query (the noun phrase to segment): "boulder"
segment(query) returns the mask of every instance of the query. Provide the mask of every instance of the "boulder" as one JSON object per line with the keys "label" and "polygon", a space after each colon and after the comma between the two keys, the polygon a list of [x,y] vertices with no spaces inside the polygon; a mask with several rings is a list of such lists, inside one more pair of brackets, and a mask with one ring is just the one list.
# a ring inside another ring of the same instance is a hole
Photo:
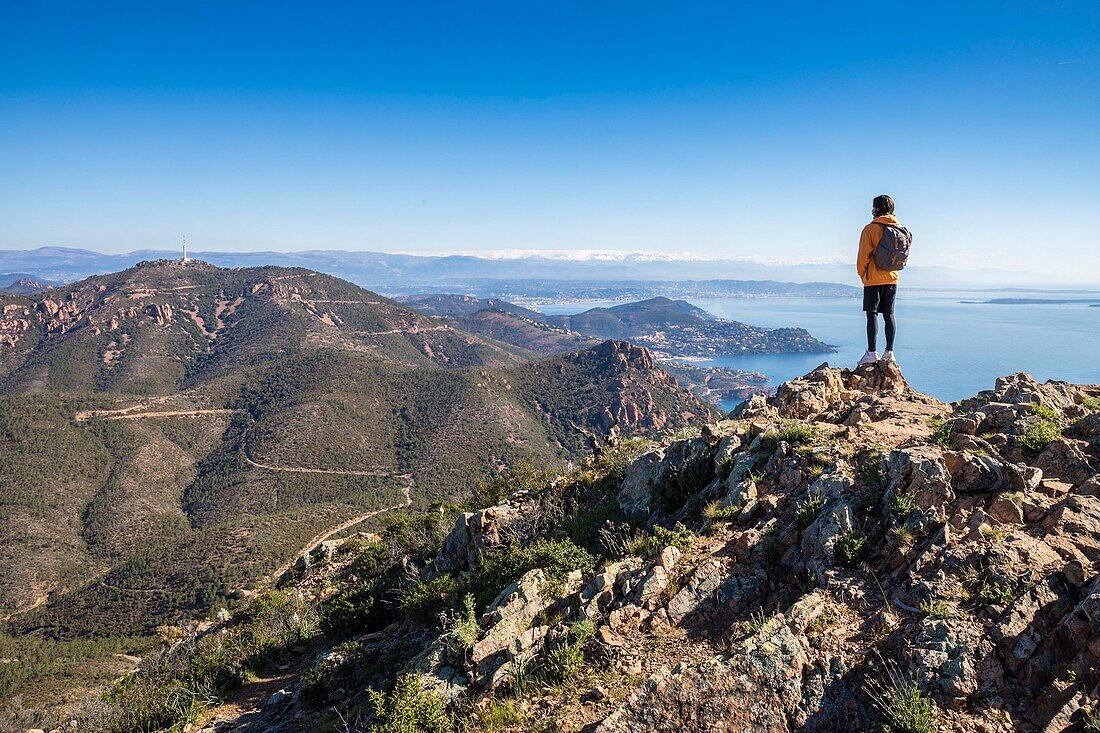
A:
{"label": "boulder", "polygon": [[627,466],[625,476],[618,497],[619,504],[624,513],[631,516],[649,517],[653,489],[661,479],[662,463],[665,456],[664,447],[645,452]]}
{"label": "boulder", "polygon": [[483,637],[472,646],[469,657],[475,668],[478,681],[484,686],[493,687],[505,677],[505,665],[528,654],[532,648],[539,644],[550,630],[544,626],[532,628],[531,624],[537,616],[564,596],[575,592],[580,586],[581,574],[576,571],[567,577],[563,588],[551,595],[545,594],[553,585],[544,570],[536,569],[525,574],[517,581],[503,590],[487,609],[480,622],[485,631]]}
{"label": "boulder", "polygon": [[436,558],[435,563],[438,571],[445,572],[458,568],[476,569],[485,551],[501,547],[509,542],[520,542],[528,538],[532,530],[532,518],[537,509],[537,501],[527,491],[519,490],[502,503],[473,513],[464,513],[457,517]]}
{"label": "boulder", "polygon": [[885,498],[888,500],[895,495],[902,494],[911,496],[921,510],[933,510],[942,522],[945,518],[944,505],[954,500],[955,496],[946,463],[939,450],[931,446],[919,446],[892,451],[887,462],[890,479]]}
{"label": "boulder", "polygon": [[1042,475],[1076,485],[1081,484],[1095,476],[1098,472],[1092,466],[1085,452],[1088,448],[1088,444],[1082,441],[1065,438],[1057,438],[1050,443],[1035,460],[1032,465],[1042,471]]}

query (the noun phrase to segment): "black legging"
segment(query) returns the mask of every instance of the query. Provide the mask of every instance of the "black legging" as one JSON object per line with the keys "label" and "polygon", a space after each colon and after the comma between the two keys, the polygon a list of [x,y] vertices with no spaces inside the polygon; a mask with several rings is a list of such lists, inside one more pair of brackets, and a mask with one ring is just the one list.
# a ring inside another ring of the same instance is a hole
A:
{"label": "black legging", "polygon": [[[867,329],[868,351],[873,352],[877,351],[877,314],[873,311],[867,311]],[[886,350],[892,350],[893,348],[895,333],[895,319],[892,313],[883,314],[883,317],[885,326]]]}

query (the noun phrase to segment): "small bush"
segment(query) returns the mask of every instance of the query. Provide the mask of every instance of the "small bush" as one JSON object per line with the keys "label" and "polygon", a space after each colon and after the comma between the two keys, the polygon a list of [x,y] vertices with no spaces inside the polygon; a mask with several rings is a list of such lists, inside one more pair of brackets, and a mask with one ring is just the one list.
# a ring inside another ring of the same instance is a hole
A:
{"label": "small bush", "polygon": [[[529,571],[538,568],[544,569],[550,582],[560,583],[572,571],[590,572],[595,566],[595,557],[568,539],[554,540],[542,539],[527,545],[514,546],[506,550],[486,554],[479,569],[463,578],[461,589],[462,593],[473,593],[478,609],[485,608],[503,589]],[[461,596],[455,595],[453,603]]]}
{"label": "small bush", "polygon": [[652,493],[654,504],[657,509],[667,514],[672,514],[680,510],[692,496],[699,492],[713,477],[712,464],[709,460],[695,462],[678,468],[672,466],[661,483],[653,488]]}
{"label": "small bush", "polygon": [[523,715],[517,708],[514,702],[510,700],[503,700],[495,697],[490,699],[485,706],[474,710],[471,718],[463,730],[474,731],[489,733],[518,724],[523,720]]}
{"label": "small bush", "polygon": [[1043,418],[1028,427],[1021,435],[1016,438],[1018,444],[1026,455],[1033,458],[1041,453],[1050,443],[1061,435],[1061,429],[1058,424],[1050,420]]}
{"label": "small bush", "polygon": [[777,613],[774,611],[770,613],[765,612],[763,608],[760,608],[750,614],[747,624],[749,632],[754,634],[763,631],[770,631],[777,617]]}
{"label": "small bush", "polygon": [[1007,606],[1014,602],[1016,596],[1015,589],[1009,584],[996,581],[989,581],[982,584],[978,592],[976,599],[978,604],[982,606]]}
{"label": "small bush", "polygon": [[826,503],[825,496],[815,493],[807,495],[798,505],[796,511],[797,520],[800,528],[804,529],[810,526],[817,518],[820,514]]}
{"label": "small bush", "polygon": [[361,578],[373,578],[383,573],[389,565],[386,547],[380,543],[374,542],[366,544],[350,565],[351,571]]}
{"label": "small bush", "polygon": [[472,647],[479,635],[481,630],[475,609],[475,600],[473,594],[468,593],[464,596],[462,611],[455,620],[450,636],[464,649]]}
{"label": "small bush", "polygon": [[383,611],[376,604],[375,591],[373,585],[362,585],[342,592],[322,603],[320,611],[320,623],[322,628],[328,631],[333,631],[370,626],[372,621]]}
{"label": "small bush", "polygon": [[431,623],[437,620],[439,616],[455,606],[459,595],[457,582],[449,576],[444,575],[425,582],[419,582],[410,587],[405,593],[401,601],[402,611],[409,616],[425,623]]}
{"label": "small bush", "polygon": [[937,728],[937,709],[933,701],[925,696],[917,684],[899,671],[895,665],[887,665],[887,672],[884,678],[872,678],[868,680],[866,687],[867,694],[876,710],[893,733],[934,733]]}
{"label": "small bush", "polygon": [[860,464],[859,471],[859,476],[864,483],[871,487],[880,489],[885,487],[888,481],[889,476],[884,466],[885,455],[882,451],[876,450],[872,450],[867,456],[864,461]]}
{"label": "small bush", "polygon": [[678,522],[672,530],[659,526],[654,527],[651,535],[644,548],[644,557],[652,557],[658,555],[665,547],[674,546],[683,553],[690,551],[695,539],[694,533],[682,524]]}
{"label": "small bush", "polygon": [[783,549],[783,545],[779,537],[776,526],[772,526],[762,535],[761,544],[764,552],[765,558],[768,562],[776,562],[780,559]]}
{"label": "small bush", "polygon": [[905,525],[895,527],[891,531],[891,537],[896,545],[903,548],[909,546],[913,541],[913,535],[911,530]]}
{"label": "small bush", "polygon": [[645,558],[654,557],[667,547],[674,546],[684,553],[689,551],[694,541],[695,535],[680,522],[671,530],[658,526],[650,533],[623,523],[618,524],[609,522],[600,532],[600,543],[609,556],[618,558],[635,556]]}
{"label": "small bush", "polygon": [[454,722],[446,712],[442,700],[424,689],[418,676],[406,674],[398,678],[393,690],[388,694],[373,690],[368,690],[369,699],[377,718],[371,733],[450,733],[454,727]]}
{"label": "small bush", "polygon": [[569,632],[569,640],[552,649],[538,668],[536,674],[539,680],[546,684],[557,685],[565,682],[575,677],[583,667],[585,661],[583,649],[584,642],[595,633],[595,626],[593,622],[585,620],[573,625]]}
{"label": "small bush", "polygon": [[980,535],[985,539],[995,543],[1004,539],[1007,535],[1006,530],[1000,527],[995,527],[987,523],[982,523],[978,528]]}
{"label": "small bush", "polygon": [[882,504],[882,491],[875,489],[868,491],[858,499],[855,506],[858,511],[866,513],[876,510]]}
{"label": "small bush", "polygon": [[931,442],[942,447],[947,448],[951,448],[951,424],[941,418],[934,418],[927,423],[932,430],[930,438]]}
{"label": "small bush", "polygon": [[708,525],[731,521],[735,520],[739,515],[742,508],[739,506],[721,506],[720,502],[716,501],[712,501],[703,508],[701,515]]}
{"label": "small bush", "polygon": [[851,567],[857,564],[863,557],[866,547],[866,538],[854,532],[849,532],[840,536],[837,540],[834,549],[835,557],[840,564],[847,567]]}
{"label": "small bush", "polygon": [[1057,422],[1061,419],[1061,415],[1054,409],[1036,402],[1033,406],[1034,413],[1043,419],[1052,422]]}
{"label": "small bush", "polygon": [[783,421],[780,425],[777,436],[778,440],[785,442],[792,446],[804,445],[813,443],[818,437],[817,427],[810,423],[790,420],[792,421]]}
{"label": "small bush", "polygon": [[954,616],[954,612],[951,606],[945,602],[940,600],[930,600],[920,603],[919,608],[926,616],[937,619],[949,619]]}
{"label": "small bush", "polygon": [[1087,397],[1083,404],[1085,408],[1091,411],[1100,411],[1100,397]]}
{"label": "small bush", "polygon": [[915,499],[912,495],[900,493],[894,493],[889,502],[889,511],[897,520],[902,522],[906,520],[917,507]]}

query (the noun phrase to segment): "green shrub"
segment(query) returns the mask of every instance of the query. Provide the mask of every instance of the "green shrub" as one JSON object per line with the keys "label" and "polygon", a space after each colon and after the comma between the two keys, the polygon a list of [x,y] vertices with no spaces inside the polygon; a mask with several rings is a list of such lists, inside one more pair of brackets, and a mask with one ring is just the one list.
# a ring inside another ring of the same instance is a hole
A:
{"label": "green shrub", "polygon": [[939,600],[929,600],[921,603],[919,606],[920,611],[929,617],[937,619],[951,619],[954,615],[954,611],[950,605],[943,601]]}
{"label": "green shrub", "polygon": [[554,540],[542,539],[527,545],[514,546],[506,550],[487,553],[478,569],[463,578],[461,589],[462,593],[472,593],[480,610],[495,599],[503,589],[529,571],[538,568],[543,569],[551,582],[560,582],[572,571],[590,572],[595,566],[595,557],[568,539]]}
{"label": "green shrub", "polygon": [[882,491],[873,489],[863,494],[856,502],[855,506],[858,511],[866,513],[876,510],[882,504]]}
{"label": "green shrub", "polygon": [[942,418],[934,418],[929,420],[928,424],[932,431],[930,438],[931,442],[942,447],[947,448],[951,448],[951,424]]}
{"label": "green shrub", "polygon": [[454,728],[454,721],[446,712],[443,702],[439,697],[423,689],[420,679],[414,675],[405,674],[398,678],[393,690],[388,694],[373,690],[368,690],[369,699],[377,718],[371,733],[450,733]]}
{"label": "green shrub", "polygon": [[585,660],[583,650],[583,645],[595,632],[594,622],[586,620],[574,624],[569,631],[569,639],[550,651],[536,670],[536,675],[541,682],[551,685],[558,685],[575,677],[583,667]]}
{"label": "green shrub", "polygon": [[755,634],[761,631],[770,631],[772,628],[777,617],[777,612],[773,611],[769,613],[760,608],[750,613],[750,616],[747,622],[747,627],[751,633]]}
{"label": "green shrub", "polygon": [[978,604],[982,606],[1007,606],[1014,602],[1016,595],[1015,589],[1009,584],[996,581],[989,581],[982,584],[978,592],[976,599]]}
{"label": "green shrub", "polygon": [[667,514],[672,514],[680,510],[690,498],[701,490],[713,478],[712,464],[708,459],[679,467],[671,467],[662,482],[653,488],[652,492],[653,502],[657,509]]}
{"label": "green shrub", "polygon": [[380,543],[373,542],[366,544],[351,563],[350,568],[359,578],[373,578],[383,573],[389,565],[386,547]]}
{"label": "green shrub", "polygon": [[810,526],[819,516],[826,503],[826,497],[818,493],[810,493],[801,501],[797,504],[796,514],[799,527],[804,529]]}
{"label": "green shrub", "polygon": [[780,423],[779,429],[777,435],[777,439],[787,443],[792,446],[804,445],[813,443],[818,438],[818,431],[816,426],[811,423],[792,420],[787,420]]}
{"label": "green shrub", "polygon": [[1034,413],[1044,420],[1057,423],[1061,419],[1061,415],[1054,409],[1036,402],[1033,406]]}
{"label": "green shrub", "polygon": [[363,584],[342,592],[323,602],[320,611],[320,626],[327,631],[337,631],[347,629],[357,629],[373,625],[372,621],[383,613],[383,609],[376,602],[375,590],[372,584]]}
{"label": "green shrub", "polygon": [[889,503],[889,510],[894,517],[899,521],[903,522],[908,518],[917,507],[915,499],[911,494],[896,493],[891,496]]}
{"label": "green shrub", "polygon": [[1085,408],[1091,411],[1100,411],[1100,397],[1087,397],[1083,404]]}
{"label": "green shrub", "polygon": [[727,522],[735,520],[740,514],[742,507],[738,506],[723,506],[717,501],[712,501],[705,505],[701,513],[702,517],[709,526],[721,522]]}
{"label": "green shrub", "polygon": [[695,539],[694,533],[681,523],[677,523],[672,530],[659,526],[654,527],[652,533],[644,546],[642,556],[647,558],[657,556],[665,547],[674,546],[683,553],[690,551]]}
{"label": "green shrub", "polygon": [[866,538],[854,532],[849,532],[840,536],[837,540],[834,549],[835,556],[838,562],[843,566],[850,567],[856,565],[862,558],[866,549]]}
{"label": "green shrub", "polygon": [[880,489],[885,488],[889,478],[888,473],[884,466],[885,454],[879,450],[873,450],[867,456],[864,461],[860,464],[859,471],[859,476],[864,483],[869,486]]}
{"label": "green shrub", "polygon": [[868,680],[866,687],[868,696],[891,732],[896,733],[934,733],[937,729],[938,712],[934,702],[923,694],[919,686],[899,671],[895,666],[889,665],[884,678],[874,677]]}
{"label": "green shrub", "polygon": [[1018,444],[1026,455],[1034,457],[1041,453],[1050,443],[1061,435],[1061,429],[1058,424],[1050,420],[1043,418],[1028,427],[1021,435],[1016,438]]}
{"label": "green shrub", "polygon": [[447,575],[443,575],[428,581],[422,581],[415,584],[406,591],[401,600],[401,609],[406,615],[425,623],[432,623],[438,620],[441,614],[454,608],[460,595],[457,580]]}
{"label": "green shrub", "polygon": [[463,600],[463,607],[451,631],[452,638],[464,649],[472,647],[481,631],[475,608],[475,600],[473,594],[467,593]]}

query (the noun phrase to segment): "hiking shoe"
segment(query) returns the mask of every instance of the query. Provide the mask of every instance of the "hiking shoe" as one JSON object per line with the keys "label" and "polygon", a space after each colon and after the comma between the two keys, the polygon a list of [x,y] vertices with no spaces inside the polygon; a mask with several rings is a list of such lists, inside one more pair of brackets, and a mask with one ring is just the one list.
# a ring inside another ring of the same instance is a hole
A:
{"label": "hiking shoe", "polygon": [[881,361],[896,364],[896,362],[893,350],[886,350],[881,358]]}
{"label": "hiking shoe", "polygon": [[857,367],[868,364],[876,363],[879,359],[879,357],[876,351],[867,351],[863,356],[857,363]]}

